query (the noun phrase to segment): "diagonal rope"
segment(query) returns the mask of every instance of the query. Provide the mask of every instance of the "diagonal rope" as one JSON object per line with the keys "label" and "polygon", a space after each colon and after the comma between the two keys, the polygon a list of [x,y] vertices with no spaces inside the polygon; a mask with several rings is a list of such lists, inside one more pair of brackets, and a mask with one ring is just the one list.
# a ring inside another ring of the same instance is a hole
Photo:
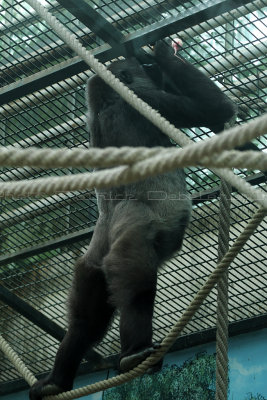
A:
{"label": "diagonal rope", "polygon": [[68,400],[81,397],[85,395],[97,392],[115,386],[117,386],[143,374],[148,368],[162,358],[164,354],[168,351],[187,324],[192,318],[210,292],[222,276],[236,256],[240,251],[246,242],[256,229],[267,213],[265,209],[258,209],[243,231],[229,250],[224,256],[206,282],[197,294],[181,317],[173,327],[162,342],[161,347],[138,366],[129,372],[88,386],[68,392],[54,396],[47,396],[45,400]]}
{"label": "diagonal rope", "polygon": [[0,334],[0,348],[5,355],[14,366],[24,379],[31,387],[37,380],[30,370],[28,369],[24,363],[12,348]]}
{"label": "diagonal rope", "polygon": [[171,147],[155,147],[151,148],[143,147],[133,147],[127,146],[119,147],[94,148],[84,149],[76,148],[72,149],[66,148],[55,149],[47,148],[38,148],[30,147],[25,149],[12,146],[0,146],[0,166],[9,167],[21,167],[58,168],[66,168],[111,167],[124,164],[128,165],[147,160],[151,166],[150,168],[158,168],[159,161],[162,169],[156,172],[163,172],[163,167],[170,168],[174,168],[187,166],[195,162],[206,166],[211,165],[220,166],[239,167],[263,169],[267,168],[267,154],[263,152],[251,151],[237,151],[232,149],[243,145],[249,142],[253,139],[265,134],[267,129],[267,113],[243,125],[224,130],[220,135],[215,135],[199,142],[192,142],[183,148]]}
{"label": "diagonal rope", "polygon": [[[130,166],[123,166],[110,169],[105,169],[91,173],[83,173],[64,176],[51,176],[48,178],[39,178],[32,180],[24,180],[13,182],[0,183],[0,197],[15,197],[44,196],[72,191],[85,190],[92,188],[108,188],[136,182],[158,174],[173,170],[173,163],[179,166],[179,159],[172,161],[172,163],[163,164],[158,156],[152,161],[153,165],[151,166],[150,160],[146,160],[138,162]],[[242,193],[246,194],[250,199],[259,203],[262,207],[267,208],[267,194],[261,188],[256,188],[227,169],[222,169],[214,168],[213,170],[218,175],[223,176],[225,180]]]}
{"label": "diagonal rope", "polygon": [[[102,64],[77,40],[76,35],[72,34],[64,25],[36,0],[25,0],[51,27],[62,40],[77,54],[111,87],[126,101],[141,114],[182,147],[191,144],[191,140],[150,106],[142,100],[132,91],[117,78]],[[238,189],[243,186],[244,188],[242,192],[248,195],[253,199],[256,197],[262,197],[262,193],[259,192],[255,197],[253,194],[255,190],[249,189],[249,184],[245,182],[239,177],[234,175],[232,171],[228,171],[223,169],[213,168],[213,171],[219,176],[223,178]],[[266,202],[260,202],[262,206],[266,207]],[[65,190],[69,190],[70,186],[66,185]],[[43,190],[47,184],[47,181],[43,186]],[[54,193],[50,190],[49,194]],[[72,188],[74,183],[72,180]],[[79,190],[77,187],[75,190]],[[30,195],[31,193],[26,192]]]}
{"label": "diagonal rope", "polygon": [[[160,349],[146,360],[130,372],[118,376],[105,381],[101,382],[55,396],[48,396],[47,399],[69,399],[76,398],[126,382],[137,376],[143,374],[150,366],[160,359],[163,355],[171,346],[198,309],[212,289],[221,277],[240,250],[266,214],[266,210],[260,209],[257,212],[229,251],[227,252],[202,288],[198,293],[188,308],[163,341]],[[80,44],[75,35],[70,34],[67,29],[39,3],[35,0],[26,0],[37,12],[41,16],[48,22],[59,36],[83,59],[95,70],[97,74],[115,90],[130,104],[146,117],[160,129],[170,137],[183,146],[187,145],[191,143],[190,139],[183,134],[148,105],[140,99],[116,78],[101,64]],[[230,171],[217,168],[213,171],[252,198],[262,195],[261,191],[256,190]],[[20,364],[20,359],[12,357],[15,363],[28,379],[28,371],[26,366]],[[0,346],[4,352],[9,355],[14,351],[0,339]],[[135,172],[136,164],[132,167],[128,167],[126,174],[129,179],[133,179],[133,174]],[[259,203],[266,207],[266,199],[260,199]],[[74,184],[72,180],[72,186],[65,185],[65,190],[71,190]],[[111,178],[106,173],[105,178],[107,187],[110,183],[106,181]],[[100,179],[101,175],[96,175]],[[56,185],[53,186],[55,191]]]}
{"label": "diagonal rope", "polygon": [[[229,250],[224,256],[206,282],[196,295],[186,310],[164,339],[159,349],[152,355],[131,371],[103,381],[99,382],[77,389],[54,396],[46,396],[45,400],[68,400],[77,398],[113,387],[129,381],[143,374],[148,368],[159,360],[168,351],[187,324],[192,318],[203,302],[216,284],[220,279],[236,256],[240,251],[246,242],[256,229],[266,215],[267,211],[263,209],[258,209],[243,231]],[[18,369],[18,364],[20,360],[18,356],[12,357],[12,361],[21,374],[27,377],[28,383],[29,375],[34,384],[34,378],[26,366],[24,365]],[[5,341],[0,336],[0,348],[11,361],[11,352],[14,356],[14,352],[9,345],[7,346]]]}

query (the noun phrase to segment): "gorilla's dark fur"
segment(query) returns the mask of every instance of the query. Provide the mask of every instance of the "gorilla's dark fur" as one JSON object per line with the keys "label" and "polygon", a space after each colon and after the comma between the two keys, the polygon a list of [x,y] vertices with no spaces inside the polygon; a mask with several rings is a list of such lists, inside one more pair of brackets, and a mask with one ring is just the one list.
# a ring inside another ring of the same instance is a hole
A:
{"label": "gorilla's dark fur", "polygon": [[[116,308],[120,313],[120,330],[121,346],[120,369],[126,370],[134,366],[153,351],[152,336],[152,318],[157,278],[157,271],[161,264],[181,248],[184,232],[190,216],[191,204],[186,192],[184,173],[181,169],[136,183],[107,190],[97,190],[99,216],[90,245],[85,255],[77,262],[69,303],[69,329],[59,348],[53,370],[48,377],[34,385],[30,392],[30,400],[40,400],[44,394],[70,390],[79,364],[86,351],[102,339],[111,321]],[[190,64],[174,56],[171,47],[159,42],[155,47],[152,65],[142,65],[134,58],[112,63],[109,68],[118,78],[178,128],[206,126],[217,132],[223,130],[224,123],[232,117],[235,111],[235,107],[216,85]],[[130,106],[114,91],[97,76],[93,76],[88,82],[87,98],[89,111],[88,122],[92,146],[98,147],[115,146],[173,146],[167,136],[149,122]]]}

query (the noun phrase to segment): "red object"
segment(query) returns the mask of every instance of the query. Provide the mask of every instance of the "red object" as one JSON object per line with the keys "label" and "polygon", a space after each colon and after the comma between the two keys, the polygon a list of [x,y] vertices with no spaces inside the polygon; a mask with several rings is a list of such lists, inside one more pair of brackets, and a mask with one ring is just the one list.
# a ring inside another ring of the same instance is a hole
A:
{"label": "red object", "polygon": [[174,49],[174,54],[175,54],[179,51],[183,44],[182,40],[181,39],[177,37],[178,38],[175,38],[173,39],[171,44],[173,49]]}

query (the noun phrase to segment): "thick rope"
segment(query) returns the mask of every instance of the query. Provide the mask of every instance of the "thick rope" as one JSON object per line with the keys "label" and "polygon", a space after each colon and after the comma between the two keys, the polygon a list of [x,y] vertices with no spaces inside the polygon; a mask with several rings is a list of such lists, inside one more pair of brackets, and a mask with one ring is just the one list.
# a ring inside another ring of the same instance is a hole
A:
{"label": "thick rope", "polygon": [[[20,111],[21,107],[36,105],[36,102],[40,102],[43,98],[47,99],[53,97],[59,93],[68,90],[70,87],[75,88],[83,83],[89,77],[84,73],[80,73],[80,74],[64,80],[59,83],[61,84],[54,84],[37,92],[32,95],[27,95],[8,104],[3,105],[0,108],[0,119],[5,116]],[[214,18],[210,19],[206,22],[201,23],[196,26],[184,30],[181,35],[181,39],[185,41],[186,39],[194,37],[217,27],[225,24],[225,20],[229,22],[239,17],[258,10],[266,5],[266,2],[261,0],[254,0],[253,4],[246,4],[246,6],[242,6]],[[206,65],[204,73],[210,75],[208,70],[209,66]],[[221,66],[217,72],[222,72]]]}
{"label": "thick rope", "polygon": [[38,380],[35,377],[26,366],[24,363],[12,348],[0,334],[0,348],[8,359],[14,365],[17,370],[28,384],[31,386]]}
{"label": "thick rope", "polygon": [[[156,157],[152,160],[153,164],[151,167],[151,159],[138,162],[131,166],[124,166],[111,169],[106,169],[92,173],[84,173],[45,178],[38,178],[34,180],[22,180],[18,182],[6,182],[0,184],[0,197],[19,197],[42,196],[52,195],[56,193],[81,190],[85,190],[93,188],[109,188],[131,183],[146,179],[148,177],[172,170],[180,163],[178,158],[177,162],[169,157],[171,162],[166,164],[162,165],[162,160]],[[267,195],[262,189],[253,187],[247,182],[235,175],[230,170],[217,168],[213,169],[217,175],[225,177],[230,184],[242,193],[246,194],[250,199],[259,203],[262,207],[267,208]]]}
{"label": "thick rope", "polygon": [[217,321],[216,344],[216,393],[215,400],[227,400],[228,396],[228,275],[227,271],[226,271],[218,284],[217,309]]}
{"label": "thick rope", "polygon": [[82,388],[67,392],[54,396],[48,396],[44,398],[47,400],[68,400],[81,397],[90,394],[115,386],[117,386],[143,374],[148,368],[162,358],[164,354],[168,351],[187,324],[192,318],[203,302],[208,295],[239,252],[261,222],[266,214],[266,210],[262,209],[259,209],[247,225],[228,252],[225,255],[211,275],[192,301],[187,309],[162,342],[160,349],[150,356],[138,366],[128,373],[122,374],[104,381],[89,385]]}
{"label": "thick rope", "polygon": [[[230,250],[223,258],[190,305],[181,318],[163,341],[160,349],[132,371],[114,378],[55,396],[48,396],[47,399],[69,399],[76,398],[123,383],[145,372],[150,365],[155,363],[167,351],[190,320],[214,286],[223,273],[243,246],[246,241],[262,220],[266,212],[265,210],[261,209],[255,215],[246,228],[236,241]],[[92,67],[101,78],[115,90],[130,104],[155,125],[170,137],[182,146],[192,143],[189,139],[148,105],[140,99],[117,79],[84,48],[81,45],[74,35],[70,34],[61,23],[35,0],[26,0],[37,12],[41,16],[49,23],[57,34],[85,61]],[[218,175],[223,177],[237,188],[243,187],[241,191],[247,194],[252,198],[256,197],[264,193],[254,189],[254,195],[251,187],[236,176],[231,171],[223,170],[218,170],[216,167],[215,171]],[[121,167],[128,168],[126,174],[131,182],[137,178],[134,175],[138,164],[145,163],[145,161],[141,161],[132,167]],[[267,208],[267,199],[260,199],[258,202]],[[0,341],[1,348],[10,353],[10,350]],[[66,184],[64,190],[70,190]],[[101,177],[99,171],[95,176]],[[138,179],[144,179],[143,174]],[[30,193],[26,189],[27,196]],[[19,360],[15,359],[16,365]],[[110,186],[109,182],[106,187]],[[23,188],[25,190],[25,184]]]}
{"label": "thick rope", "polygon": [[[217,315],[216,348],[216,387],[215,400],[227,400],[228,388],[228,327],[229,323],[228,316],[228,268],[222,276],[217,285]],[[231,195],[231,185],[222,179],[221,182],[220,192],[219,213],[218,240],[218,263],[229,250],[230,230]],[[234,126],[236,119],[236,114],[229,122],[225,124],[225,128]]]}
{"label": "thick rope", "polygon": [[133,165],[138,162],[146,160],[146,163],[154,173],[165,172],[172,169],[181,168],[198,165],[205,167],[211,167],[222,168],[226,167],[233,168],[241,168],[266,170],[267,166],[267,154],[252,150],[242,151],[232,150],[201,157],[196,150],[193,155],[189,146],[182,149],[176,148],[167,148],[157,147],[151,148],[139,147],[123,147],[119,148],[111,147],[107,147],[103,149],[70,149],[66,148],[56,149],[34,149],[34,148],[15,150],[4,147],[0,147],[0,166],[11,167],[17,167],[21,166],[25,167],[32,166],[45,169],[58,168],[78,168],[101,167],[105,168],[120,165]]}
{"label": "thick rope", "polygon": [[[183,147],[191,143],[191,140],[179,130],[172,125],[155,110],[141,99],[133,92],[116,78],[106,67],[96,60],[94,56],[87,50],[83,47],[74,34],[70,33],[51,13],[36,0],[26,0],[29,5],[47,22],[64,42],[90,66],[94,69],[95,72],[125,100],[163,132]],[[242,179],[235,176],[230,170],[225,175],[224,170],[220,170],[216,168],[214,172],[221,177],[222,177],[232,185],[234,181],[238,183],[238,187],[242,187]],[[248,194],[254,192],[246,186],[246,190],[242,193]],[[256,197],[262,196],[262,193],[257,193]],[[260,204],[265,206],[264,203],[260,202]],[[51,189],[48,194],[52,194]],[[41,194],[46,194],[43,190]]]}
{"label": "thick rope", "polygon": [[[0,147],[0,166],[13,167],[21,167],[25,166],[32,167],[48,168],[85,167],[111,167],[116,165],[127,164],[129,165],[155,156],[161,161],[162,169],[166,165],[174,168],[178,167],[187,166],[191,163],[201,163],[206,166],[209,165],[237,167],[241,167],[264,169],[267,165],[267,154],[260,152],[240,152],[232,150],[231,153],[222,152],[244,144],[261,135],[265,134],[267,129],[267,113],[244,125],[229,129],[220,134],[196,143],[191,142],[183,148],[169,148],[123,147],[119,148],[113,147],[104,148],[74,149],[63,148],[59,149],[46,148],[48,149],[29,148],[23,149],[10,146],[4,147]],[[222,153],[222,154],[214,156],[215,153]],[[152,163],[152,168],[156,167]]]}
{"label": "thick rope", "polygon": [[[93,188],[105,188],[129,183],[178,168],[193,165],[209,165],[255,168],[267,170],[267,153],[250,151],[246,152],[227,151],[220,154],[216,152],[235,146],[239,146],[262,133],[267,129],[267,114],[241,127],[233,128],[202,142],[192,144],[182,149],[174,148],[132,148],[128,147],[99,149],[92,148],[88,150],[80,149],[61,149],[57,150],[47,149],[28,149],[0,148],[0,165],[11,166],[28,165],[46,167],[83,167],[94,166],[98,167],[113,166],[119,163],[129,164],[129,167],[121,167],[110,170],[104,170],[93,173],[76,174],[58,177],[41,178],[33,180],[23,180],[19,182],[8,182],[0,184],[0,196],[11,197],[50,195],[55,193]],[[253,200],[258,201],[261,206],[267,208],[267,194],[259,188],[255,188],[228,170],[218,170],[216,167],[215,171],[220,176],[225,178],[230,184]]]}
{"label": "thick rope", "polygon": [[[198,143],[191,144],[183,149],[173,148],[157,148],[151,149],[122,147],[124,148],[91,149],[87,150],[81,149],[61,149],[57,150],[47,149],[24,149],[0,148],[0,165],[13,166],[26,165],[48,167],[65,167],[112,166],[119,163],[128,163],[130,167],[122,167],[90,173],[78,174],[57,177],[41,178],[33,180],[23,180],[19,182],[8,182],[0,184],[0,195],[5,197],[38,196],[51,195],[55,193],[93,188],[105,188],[134,182],[147,177],[172,170],[176,168],[192,165],[204,165],[231,166],[240,167],[242,162],[248,167],[267,170],[267,153],[250,151],[246,152],[228,151],[218,154],[219,150],[241,145],[250,139],[264,133],[267,127],[267,114],[241,127],[230,129],[219,135]],[[253,200],[258,201],[261,206],[267,208],[267,196],[265,192],[252,186],[228,170],[216,170],[219,176],[223,176],[233,186]]]}
{"label": "thick rope", "polygon": [[[226,270],[219,281],[217,287],[217,321],[216,344],[216,393],[215,400],[227,400],[228,388],[228,270]],[[218,260],[220,261],[225,253],[228,251],[229,245],[230,214],[231,196],[231,186],[223,180],[221,181],[220,200],[219,236],[218,237],[219,242],[218,253]]]}
{"label": "thick rope", "polygon": [[[226,270],[217,284],[217,321],[216,344],[216,393],[215,400],[227,400],[228,388],[228,270]],[[221,181],[220,196],[219,225],[218,230],[218,261],[220,261],[227,252],[229,248],[230,213],[231,203],[231,186],[223,180]]]}
{"label": "thick rope", "polygon": [[55,17],[37,0],[25,0],[52,28],[57,35],[78,55],[112,88],[126,101],[162,131],[176,141],[179,136],[180,145],[184,146],[190,142],[190,139],[164,118],[155,110],[140,98],[117,78],[84,47],[80,43],[75,34],[72,33]]}
{"label": "thick rope", "polygon": [[[47,400],[68,400],[77,398],[116,386],[129,381],[134,378],[141,375],[152,365],[160,359],[168,351],[189,321],[190,321],[203,302],[229,266],[249,238],[263,219],[266,214],[266,210],[260,208],[254,215],[228,252],[224,256],[206,282],[197,294],[181,317],[163,340],[160,348],[152,355],[131,371],[100,382],[54,396],[48,396],[44,398]],[[10,349],[14,353],[10,346],[6,346],[4,341],[0,339],[0,347],[10,360]],[[23,366],[19,371],[23,376],[29,372],[26,366]],[[17,359],[13,357],[12,361],[17,369]]]}

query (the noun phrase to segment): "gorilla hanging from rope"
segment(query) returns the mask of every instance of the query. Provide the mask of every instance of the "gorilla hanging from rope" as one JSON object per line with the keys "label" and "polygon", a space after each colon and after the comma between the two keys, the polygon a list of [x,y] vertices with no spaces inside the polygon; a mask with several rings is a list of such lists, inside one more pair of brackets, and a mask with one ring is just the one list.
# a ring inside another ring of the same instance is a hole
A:
{"label": "gorilla hanging from rope", "polygon": [[[191,203],[186,191],[185,179],[183,170],[178,169],[136,183],[105,190],[97,190],[99,216],[90,245],[85,255],[77,262],[69,302],[69,327],[57,353],[54,367],[50,375],[36,383],[30,390],[30,400],[39,400],[46,395],[71,390],[78,367],[86,351],[101,341],[111,322],[115,309],[120,311],[120,329],[121,351],[119,362],[119,368],[121,372],[127,371],[136,366],[155,350],[156,346],[152,341],[152,320],[158,268],[176,252],[181,248],[184,233],[190,217]],[[142,64],[134,57],[112,63],[109,68],[115,76],[178,128],[206,126],[217,132],[222,131],[224,124],[235,114],[235,106],[213,82],[189,63],[174,55],[172,47],[159,41],[154,47],[152,64]],[[174,146],[166,135],[148,121],[127,103],[97,75],[88,80],[87,98],[89,111],[88,122],[92,146],[103,148],[109,146],[160,146],[169,147]],[[151,373],[161,367],[159,363],[151,367]]]}

